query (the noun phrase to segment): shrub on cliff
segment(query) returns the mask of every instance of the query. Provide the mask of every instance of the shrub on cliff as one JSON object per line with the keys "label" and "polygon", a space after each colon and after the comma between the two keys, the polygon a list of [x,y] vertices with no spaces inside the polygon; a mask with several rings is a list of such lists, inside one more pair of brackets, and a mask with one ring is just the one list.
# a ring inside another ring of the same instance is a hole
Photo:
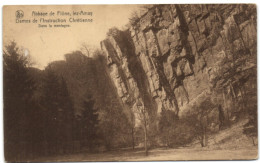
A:
{"label": "shrub on cliff", "polygon": [[110,28],[106,34],[108,38],[109,37],[112,36],[113,37],[117,36],[120,32],[120,31],[117,27],[113,27],[111,28]]}

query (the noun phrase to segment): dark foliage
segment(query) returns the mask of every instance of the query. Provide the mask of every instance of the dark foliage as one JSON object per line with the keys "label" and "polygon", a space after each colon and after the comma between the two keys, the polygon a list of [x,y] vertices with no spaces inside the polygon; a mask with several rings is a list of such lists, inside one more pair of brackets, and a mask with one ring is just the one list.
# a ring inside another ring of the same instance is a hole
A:
{"label": "dark foliage", "polygon": [[161,137],[162,142],[163,140],[163,144],[164,144],[168,147],[172,145],[172,142],[174,134],[174,130],[176,130],[177,126],[178,117],[173,111],[169,110],[162,109],[161,115],[159,123],[159,130]]}
{"label": "dark foliage", "polygon": [[21,151],[28,141],[33,141],[34,136],[31,130],[37,132],[36,126],[34,126],[33,118],[26,118],[29,117],[34,117],[37,113],[35,110],[35,105],[32,100],[33,92],[35,88],[35,83],[32,79],[28,74],[28,70],[29,60],[24,56],[20,52],[15,42],[13,42],[4,48],[6,49],[3,53],[4,60],[3,67],[3,77],[4,91],[3,89],[4,97],[4,132],[5,140],[4,138],[5,150],[5,157],[10,158],[14,156],[21,157],[27,151],[21,152]]}
{"label": "dark foliage", "polygon": [[[95,60],[85,57],[82,53],[78,51],[73,54],[66,54],[66,62],[60,61],[51,63],[42,71],[30,67],[29,59],[22,55],[17,47],[15,41],[8,46],[4,52],[4,92],[5,154],[6,160],[12,161],[33,159],[42,156],[60,155],[85,151],[108,150],[112,148],[130,146],[132,129],[129,124],[126,112],[120,108],[116,98],[115,93],[111,92],[111,86],[108,87],[106,77],[107,79],[104,57],[99,54],[95,54]],[[99,96],[94,97],[92,88],[99,92]],[[103,102],[107,106],[102,106]],[[102,80],[96,80],[97,77]],[[94,75],[101,74],[98,76]],[[82,85],[78,84],[85,83]]]}
{"label": "dark foliage", "polygon": [[84,101],[83,104],[85,109],[83,110],[82,114],[82,118],[81,123],[83,124],[82,129],[82,138],[84,145],[90,148],[90,150],[94,150],[92,149],[95,144],[97,140],[97,136],[98,124],[98,115],[97,110],[94,109],[94,105],[95,101],[90,97],[89,97],[88,101]]}

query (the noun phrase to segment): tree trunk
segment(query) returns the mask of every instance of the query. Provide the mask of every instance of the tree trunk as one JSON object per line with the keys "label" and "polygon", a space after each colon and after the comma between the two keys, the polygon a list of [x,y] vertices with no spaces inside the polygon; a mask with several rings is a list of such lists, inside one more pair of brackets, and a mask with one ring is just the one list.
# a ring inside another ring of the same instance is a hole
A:
{"label": "tree trunk", "polygon": [[243,113],[246,107],[245,104],[244,95],[240,86],[239,89],[242,99],[242,111]]}
{"label": "tree trunk", "polygon": [[251,137],[252,139],[253,145],[256,146],[255,142],[253,137]]}
{"label": "tree trunk", "polygon": [[206,129],[207,128],[203,127],[203,134],[201,142],[202,140],[201,144],[203,148],[204,147],[206,146],[206,140],[207,142],[206,137]]}
{"label": "tree trunk", "polygon": [[[226,107],[226,111],[227,117],[226,115],[227,119],[227,123],[230,128],[230,120],[229,113],[229,109],[226,103],[226,99],[224,89],[222,95],[223,93],[223,102],[225,109]],[[233,87],[232,88],[233,90]]]}
{"label": "tree trunk", "polygon": [[166,141],[166,150],[169,146],[169,132],[167,132]]}
{"label": "tree trunk", "polygon": [[145,111],[143,115],[144,117],[143,116],[144,120],[144,145],[145,155],[148,156],[147,143],[147,129],[146,122]]}
{"label": "tree trunk", "polygon": [[145,155],[148,156],[147,142],[147,129],[146,122],[145,120],[144,129],[144,137],[145,135],[144,141],[145,151]]}
{"label": "tree trunk", "polygon": [[132,126],[132,148],[134,151],[135,147],[134,134],[134,128]]}

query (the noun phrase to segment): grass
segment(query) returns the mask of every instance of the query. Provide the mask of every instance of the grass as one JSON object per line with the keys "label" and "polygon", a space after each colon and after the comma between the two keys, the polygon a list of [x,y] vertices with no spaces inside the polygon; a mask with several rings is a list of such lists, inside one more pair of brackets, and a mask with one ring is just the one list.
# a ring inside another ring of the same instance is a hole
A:
{"label": "grass", "polygon": [[169,149],[165,149],[161,148],[150,150],[148,156],[145,156],[145,152],[142,150],[120,150],[94,154],[85,153],[77,154],[63,156],[59,156],[48,158],[44,158],[35,160],[33,161],[41,162],[43,161],[52,162],[67,161],[65,162],[74,161],[131,161],[152,161],[175,160],[242,160],[258,159],[258,154],[257,147],[251,149],[247,149],[225,150],[221,149],[215,150],[217,149],[197,148]]}
{"label": "grass", "polygon": [[145,156],[145,151],[139,148],[134,150],[130,149],[123,149],[112,151],[97,153],[87,153],[73,154],[64,156],[60,156],[40,158],[32,161],[46,161],[50,162],[67,161],[122,161],[155,161],[178,160],[250,160],[258,158],[258,147],[253,145],[251,139],[242,134],[243,125],[246,121],[241,121],[234,125],[230,128],[223,130],[216,134],[210,136],[207,147],[202,148],[199,143],[193,143],[188,147],[184,147],[175,149],[169,148],[158,148],[149,150],[149,155]]}

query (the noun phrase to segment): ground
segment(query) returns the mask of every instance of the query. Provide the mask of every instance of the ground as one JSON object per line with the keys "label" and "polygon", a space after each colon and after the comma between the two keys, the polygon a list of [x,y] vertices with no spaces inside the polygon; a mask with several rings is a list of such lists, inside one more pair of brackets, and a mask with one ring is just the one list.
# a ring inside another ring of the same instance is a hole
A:
{"label": "ground", "polygon": [[65,156],[59,156],[47,158],[43,158],[36,161],[56,162],[61,161],[99,161],[147,161],[178,160],[237,160],[244,159],[242,160],[253,159],[257,159],[258,155],[257,152],[257,148],[253,149],[247,149],[225,150],[221,150],[197,149],[184,148],[182,149],[154,149],[149,151],[149,155],[145,156],[144,150],[136,150],[112,151],[103,153],[93,154],[89,154],[85,153],[69,155]]}
{"label": "ground", "polygon": [[149,154],[147,157],[142,149],[134,149],[136,150],[128,149],[123,149],[100,153],[87,153],[73,154],[64,156],[60,156],[40,158],[34,161],[46,161],[50,162],[67,161],[131,161],[151,161],[174,160],[239,160],[258,159],[258,146],[254,146],[250,138],[246,137],[242,132],[244,121],[242,121],[231,127],[221,131],[218,133],[209,137],[209,142],[207,147],[202,148],[198,142],[193,143],[188,146],[174,149],[170,148],[158,148],[149,150]]}

